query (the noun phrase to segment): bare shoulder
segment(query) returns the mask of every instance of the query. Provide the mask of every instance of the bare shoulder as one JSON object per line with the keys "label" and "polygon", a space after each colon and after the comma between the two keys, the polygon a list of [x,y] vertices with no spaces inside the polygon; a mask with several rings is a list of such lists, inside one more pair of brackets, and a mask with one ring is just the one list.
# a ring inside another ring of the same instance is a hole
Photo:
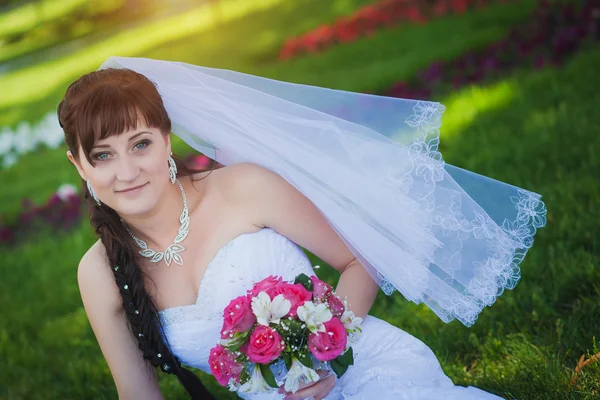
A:
{"label": "bare shoulder", "polygon": [[117,310],[121,307],[120,298],[109,263],[104,245],[99,239],[88,250],[82,258],[79,264],[77,272],[77,276],[80,293],[83,301],[89,305],[101,301],[105,305]]}
{"label": "bare shoulder", "polygon": [[[240,199],[240,195],[248,194],[246,191],[264,182],[268,179],[278,175],[266,168],[254,163],[246,162],[233,164],[216,169],[206,176],[211,178],[210,184],[219,194],[222,200],[229,202],[236,203]],[[198,180],[199,175],[194,175],[194,181]]]}
{"label": "bare shoulder", "polygon": [[267,168],[260,165],[248,162],[244,162],[228,166],[224,174],[227,187],[235,193],[240,190],[246,190],[252,188],[265,188],[264,185],[274,184],[283,179],[276,173]]}
{"label": "bare shoulder", "polygon": [[265,227],[262,216],[269,207],[270,198],[268,194],[274,188],[287,182],[278,174],[260,165],[248,162],[243,162],[224,167],[219,170],[219,174],[215,180],[219,188],[220,196],[224,204],[227,204],[230,216],[235,215],[244,220],[248,226],[252,225],[260,228]]}

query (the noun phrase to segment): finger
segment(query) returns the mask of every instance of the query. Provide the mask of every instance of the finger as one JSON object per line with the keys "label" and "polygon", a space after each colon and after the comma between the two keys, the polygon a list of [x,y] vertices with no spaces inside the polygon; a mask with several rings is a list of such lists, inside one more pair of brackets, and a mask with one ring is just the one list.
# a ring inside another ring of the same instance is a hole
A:
{"label": "finger", "polygon": [[300,400],[308,398],[315,398],[319,395],[321,399],[326,396],[333,387],[332,382],[334,377],[327,377],[310,386],[303,389],[297,391],[295,394],[289,393],[285,396],[285,400]]}
{"label": "finger", "polygon": [[322,378],[329,375],[330,371],[331,370],[319,370],[318,369],[317,374]]}
{"label": "finger", "polygon": [[[302,381],[299,383],[298,390],[306,388],[314,385],[328,375],[330,371],[326,370],[318,370],[317,373],[319,375],[319,379],[318,381],[314,381],[304,382]],[[279,393],[282,393],[291,394],[291,392],[285,392],[285,389],[280,389],[285,386],[283,384],[280,388]]]}
{"label": "finger", "polygon": [[314,396],[314,400],[320,400],[324,399],[335,386],[335,379],[332,375],[327,377],[322,380],[328,384],[326,388],[319,394]]}

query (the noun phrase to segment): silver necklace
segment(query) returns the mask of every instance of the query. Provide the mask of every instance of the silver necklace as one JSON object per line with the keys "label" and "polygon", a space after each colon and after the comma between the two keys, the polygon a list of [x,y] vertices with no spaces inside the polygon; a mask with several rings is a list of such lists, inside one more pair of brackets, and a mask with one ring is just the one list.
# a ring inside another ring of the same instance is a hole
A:
{"label": "silver necklace", "polygon": [[139,254],[155,263],[164,259],[165,262],[169,267],[172,261],[180,265],[183,265],[183,259],[179,253],[186,249],[180,244],[187,236],[189,231],[189,217],[186,196],[183,188],[178,178],[176,181],[180,189],[183,200],[183,210],[179,218],[181,225],[179,229],[178,234],[171,245],[163,252],[157,252],[150,248],[148,246],[146,242],[136,237],[125,224],[127,230],[139,247],[142,249]]}

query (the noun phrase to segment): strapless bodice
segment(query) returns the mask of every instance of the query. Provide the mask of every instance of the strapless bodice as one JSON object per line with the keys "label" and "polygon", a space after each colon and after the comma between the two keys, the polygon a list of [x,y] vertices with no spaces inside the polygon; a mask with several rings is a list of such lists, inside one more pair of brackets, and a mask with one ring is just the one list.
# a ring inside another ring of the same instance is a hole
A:
{"label": "strapless bodice", "polygon": [[[284,280],[292,280],[300,273],[314,275],[312,265],[301,247],[271,228],[264,228],[259,231],[240,235],[223,246],[208,265],[200,284],[196,304],[170,308],[159,312],[164,328],[163,336],[171,350],[184,365],[195,367],[210,374],[208,360],[210,349],[219,341],[223,310],[233,298],[244,294],[257,282],[270,275],[282,276]],[[453,385],[451,380],[444,374],[434,354],[424,343],[386,322],[368,315],[362,325],[363,332],[361,340],[353,344],[354,363],[323,400],[364,400],[376,398],[383,399],[428,400],[435,399],[458,400],[501,400],[501,398],[472,387],[467,388]],[[256,400],[271,400],[280,399],[284,396],[274,392],[254,395],[239,394],[242,398]]]}
{"label": "strapless bodice", "polygon": [[311,263],[301,247],[271,228],[264,228],[256,232],[243,234],[231,240],[222,247],[208,265],[200,284],[196,304],[174,307],[160,311],[159,315],[164,328],[164,336],[171,350],[183,364],[198,368],[210,374],[208,359],[210,350],[218,341],[222,324],[222,312],[232,299],[244,294],[256,282],[270,275],[280,275],[286,280],[291,280],[300,273],[314,275]]}

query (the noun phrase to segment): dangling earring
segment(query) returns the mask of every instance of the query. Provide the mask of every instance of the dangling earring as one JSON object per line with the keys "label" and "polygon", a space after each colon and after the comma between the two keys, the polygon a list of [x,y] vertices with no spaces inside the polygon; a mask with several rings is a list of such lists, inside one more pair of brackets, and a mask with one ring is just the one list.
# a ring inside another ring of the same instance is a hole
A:
{"label": "dangling earring", "polygon": [[87,182],[87,187],[90,194],[97,204],[99,206],[101,206],[101,204],[94,190],[91,185],[90,181],[88,179]]}
{"label": "dangling earring", "polygon": [[[177,176],[177,168],[174,160],[170,155],[168,160],[169,166],[169,175],[171,183],[174,184],[176,180]],[[171,154],[172,156],[172,151]]]}

